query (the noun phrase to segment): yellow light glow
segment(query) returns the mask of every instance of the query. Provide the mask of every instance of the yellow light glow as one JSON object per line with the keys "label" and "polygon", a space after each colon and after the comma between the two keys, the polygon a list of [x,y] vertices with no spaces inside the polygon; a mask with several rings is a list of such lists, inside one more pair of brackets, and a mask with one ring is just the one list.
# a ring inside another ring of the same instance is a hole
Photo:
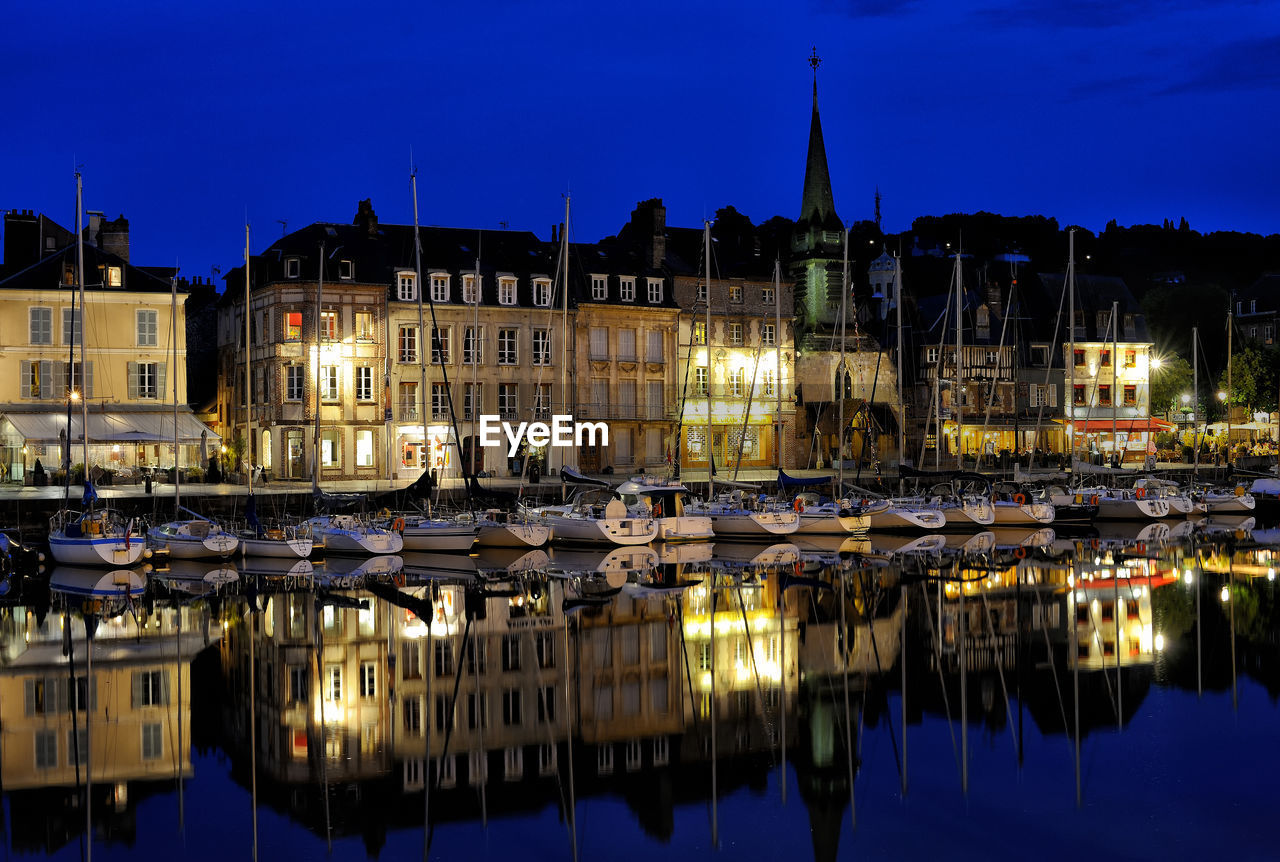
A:
{"label": "yellow light glow", "polygon": [[1164,648],[1164,639],[1163,634],[1157,633],[1154,639],[1154,647],[1157,652],[1162,652]]}

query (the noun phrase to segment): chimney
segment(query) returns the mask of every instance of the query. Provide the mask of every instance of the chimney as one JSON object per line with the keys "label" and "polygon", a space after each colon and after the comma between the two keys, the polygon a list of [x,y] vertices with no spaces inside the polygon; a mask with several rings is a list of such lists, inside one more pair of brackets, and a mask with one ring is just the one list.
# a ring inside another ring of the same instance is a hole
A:
{"label": "chimney", "polygon": [[4,229],[3,262],[5,269],[11,272],[16,271],[37,262],[40,258],[38,219],[28,211],[13,210],[6,213],[4,219]]}
{"label": "chimney", "polygon": [[557,244],[558,240],[558,233],[557,235],[558,224],[553,223],[551,227],[550,235],[551,237],[550,241],[552,245]]}
{"label": "chimney", "polygon": [[97,238],[97,245],[102,251],[119,257],[127,263],[129,262],[129,221],[121,214],[116,220],[105,220],[101,222]]}
{"label": "chimney", "polygon": [[653,269],[660,269],[665,259],[665,207],[661,198],[654,198],[639,203],[631,215],[631,221],[637,237],[644,247],[648,264]]}
{"label": "chimney", "polygon": [[86,211],[85,215],[88,216],[88,222],[86,228],[85,239],[91,243],[98,244],[99,240],[99,235],[104,218],[104,213],[101,211]]}
{"label": "chimney", "polygon": [[1002,293],[999,284],[992,282],[988,282],[986,288],[986,301],[992,312],[999,316],[1003,316],[1002,309]]}
{"label": "chimney", "polygon": [[361,228],[371,237],[377,236],[378,230],[378,221],[370,199],[365,199],[358,202],[358,211],[353,223]]}

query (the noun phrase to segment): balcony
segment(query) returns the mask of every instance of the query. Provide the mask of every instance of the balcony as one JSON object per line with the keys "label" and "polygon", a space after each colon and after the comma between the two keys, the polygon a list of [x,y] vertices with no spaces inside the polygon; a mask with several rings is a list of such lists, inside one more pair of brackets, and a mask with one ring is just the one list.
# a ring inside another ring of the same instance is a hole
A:
{"label": "balcony", "polygon": [[401,404],[397,411],[398,421],[405,422],[415,422],[421,420],[421,415],[417,406],[410,404]]}

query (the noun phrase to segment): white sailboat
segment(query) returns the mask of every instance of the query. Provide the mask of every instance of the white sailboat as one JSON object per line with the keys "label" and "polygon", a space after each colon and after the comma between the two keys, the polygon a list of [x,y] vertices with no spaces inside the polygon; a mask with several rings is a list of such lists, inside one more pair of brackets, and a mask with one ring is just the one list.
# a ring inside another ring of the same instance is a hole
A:
{"label": "white sailboat", "polygon": [[638,476],[619,485],[616,492],[632,513],[651,515],[657,523],[657,540],[669,542],[706,541],[714,537],[711,519],[708,515],[690,513],[687,509],[689,490],[678,482],[647,476]]}
{"label": "white sailboat", "polygon": [[531,509],[550,530],[556,544],[642,545],[652,541],[658,536],[658,526],[654,517],[630,513],[623,501],[612,496],[612,490],[593,489],[578,493],[570,503],[544,506]]}
{"label": "white sailboat", "polygon": [[522,511],[514,512],[505,512],[499,509],[488,509],[481,513],[478,523],[478,532],[475,543],[478,548],[540,548],[551,542],[552,532],[548,525],[532,518]]}
{"label": "white sailboat", "polygon": [[[87,393],[77,390],[82,381],[75,378],[78,367],[82,379],[87,368],[85,356],[85,292],[84,269],[82,179],[78,171],[76,175],[77,193],[77,263],[76,267],[81,310],[79,367],[74,361],[74,337],[72,341],[72,360],[69,364],[73,377],[68,406],[65,459],[64,467],[69,488],[71,469],[71,403],[79,395],[84,453],[83,459],[85,472],[83,503],[84,511],[75,511],[65,507],[51,518],[48,539],[53,560],[64,565],[87,566],[131,566],[145,556],[150,556],[141,525],[107,508],[95,510],[93,506],[97,496],[89,477]],[[73,327],[75,318],[73,293]]]}

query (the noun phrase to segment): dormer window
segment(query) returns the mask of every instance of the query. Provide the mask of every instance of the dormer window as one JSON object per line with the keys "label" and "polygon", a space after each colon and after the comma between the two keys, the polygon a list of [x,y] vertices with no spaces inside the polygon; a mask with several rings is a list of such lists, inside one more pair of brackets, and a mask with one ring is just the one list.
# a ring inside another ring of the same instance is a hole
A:
{"label": "dormer window", "polygon": [[620,277],[620,299],[624,302],[635,302],[635,277]]}
{"label": "dormer window", "polygon": [[647,281],[648,287],[648,300],[650,304],[661,304],[663,300],[663,283],[662,279],[649,278]]}
{"label": "dormer window", "polygon": [[707,290],[707,284],[703,283],[697,284],[695,302],[707,302],[708,293]]}
{"label": "dormer window", "polygon": [[1253,314],[1257,312],[1257,308],[1256,307],[1257,303],[1257,299],[1251,299],[1250,304],[1250,314]]}
{"label": "dormer window", "polygon": [[604,301],[608,299],[607,280],[607,276],[594,274],[591,276],[592,286],[592,299],[596,301]]}
{"label": "dormer window", "polygon": [[300,275],[300,259],[296,257],[292,257],[285,260],[285,276],[289,279],[298,279]]}
{"label": "dormer window", "polygon": [[450,294],[450,275],[442,273],[433,273],[431,276],[431,298],[433,302],[448,302]]}
{"label": "dormer window", "polygon": [[513,277],[499,277],[499,305],[516,305],[516,290],[517,280]]}
{"label": "dormer window", "polygon": [[403,271],[397,274],[397,299],[400,301],[413,301],[417,299],[416,282],[416,273]]}
{"label": "dormer window", "polygon": [[744,290],[742,285],[730,285],[729,292],[729,301],[733,304],[742,304],[743,302]]}
{"label": "dormer window", "polygon": [[477,276],[473,273],[471,274],[465,274],[462,276],[463,284],[462,288],[463,298],[463,302],[467,304],[478,304],[479,292],[477,288]]}
{"label": "dormer window", "polygon": [[768,306],[773,306],[776,301],[776,295],[775,288],[771,287],[764,287],[762,290],[762,303]]}
{"label": "dormer window", "polygon": [[119,266],[106,266],[106,287],[122,287],[122,268]]}
{"label": "dormer window", "polygon": [[345,280],[349,281],[354,280],[354,269],[352,260],[339,260],[339,276],[340,280]]}
{"label": "dormer window", "polygon": [[534,305],[541,307],[549,307],[551,303],[551,283],[549,279],[541,278],[534,280]]}

